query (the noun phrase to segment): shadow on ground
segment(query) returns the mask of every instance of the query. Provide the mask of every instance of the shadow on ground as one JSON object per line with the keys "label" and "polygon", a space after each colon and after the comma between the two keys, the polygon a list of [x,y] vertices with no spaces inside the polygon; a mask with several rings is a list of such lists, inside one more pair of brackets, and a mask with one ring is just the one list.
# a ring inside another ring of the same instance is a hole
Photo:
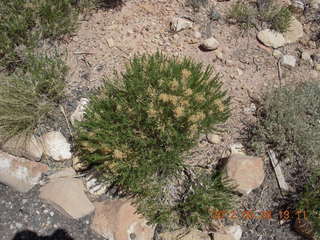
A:
{"label": "shadow on ground", "polygon": [[52,235],[46,236],[38,236],[38,234],[32,231],[28,230],[24,230],[17,233],[16,234],[12,240],[74,240],[66,231],[62,229],[57,229]]}

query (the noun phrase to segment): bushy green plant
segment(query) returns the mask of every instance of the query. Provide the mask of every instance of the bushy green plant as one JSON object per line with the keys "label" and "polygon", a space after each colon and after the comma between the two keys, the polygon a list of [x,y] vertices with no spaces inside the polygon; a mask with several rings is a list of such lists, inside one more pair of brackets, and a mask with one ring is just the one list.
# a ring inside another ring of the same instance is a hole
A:
{"label": "bushy green plant", "polygon": [[40,0],[32,0],[28,1],[20,0],[14,0],[10,1],[0,0],[0,29],[1,33],[0,38],[0,65],[4,68],[8,68],[11,66],[14,68],[22,62],[21,58],[24,53],[35,48],[39,47],[39,40],[49,38],[54,39],[58,38],[65,34],[69,33],[75,29],[77,13],[72,5],[73,0],[56,0],[52,1]]}
{"label": "bushy green plant", "polygon": [[271,21],[271,28],[277,31],[282,33],[288,31],[289,28],[292,20],[292,14],[289,8],[287,7],[281,7],[279,11],[276,12]]}
{"label": "bushy green plant", "polygon": [[305,187],[304,193],[300,194],[300,199],[298,203],[297,204],[296,209],[299,211],[304,211],[305,215],[304,217],[301,213],[301,216],[295,221],[298,221],[297,225],[303,218],[311,224],[311,229],[305,229],[309,232],[313,234],[315,239],[318,240],[320,239],[320,171],[315,170],[312,176],[311,175],[310,181]]}
{"label": "bushy green plant", "polygon": [[[210,66],[203,70],[202,65],[185,58],[181,60],[164,56],[160,52],[153,55],[145,55],[141,57],[134,57],[124,73],[115,75],[114,83],[106,82],[101,88],[98,95],[92,96],[85,114],[85,120],[78,125],[77,146],[81,159],[96,167],[107,180],[119,186],[126,191],[148,201],[166,201],[163,190],[172,177],[179,176],[185,166],[182,154],[190,149],[195,144],[199,134],[215,130],[216,125],[225,121],[229,116],[229,99],[221,88],[221,83],[217,75],[212,76],[213,70]],[[163,213],[159,218],[164,217],[165,213],[169,214],[172,208],[163,203],[163,209],[154,203],[147,206],[157,206],[150,212],[155,211]],[[143,214],[149,216],[148,212]]]}
{"label": "bushy green plant", "polygon": [[259,152],[266,152],[269,148],[275,150],[282,159],[288,157],[293,161],[297,160],[305,166],[311,167],[319,165],[320,149],[320,126],[319,122],[320,116],[320,87],[319,82],[310,82],[292,86],[287,86],[276,89],[266,93],[260,109],[257,114],[258,121],[252,131],[252,138],[249,145]]}
{"label": "bushy green plant", "polygon": [[196,182],[192,182],[188,188],[189,192],[185,194],[186,196],[182,201],[177,204],[176,211],[180,214],[180,218],[182,221],[181,225],[189,227],[195,227],[199,228],[210,225],[210,224],[214,218],[214,211],[226,211],[234,209],[236,203],[235,198],[234,191],[235,193],[235,187],[234,183],[225,177],[219,172],[216,172],[212,174],[206,174],[199,177]]}
{"label": "bushy green plant", "polygon": [[252,27],[254,27],[255,23],[255,18],[257,14],[256,10],[251,6],[250,6],[248,2],[239,0],[232,5],[228,13],[228,17],[233,20],[242,28],[246,30]]}
{"label": "bushy green plant", "polygon": [[71,32],[75,30],[75,28],[77,17],[77,13],[72,5],[73,0],[53,0],[49,1],[45,0],[38,0],[37,7],[37,14],[39,18],[39,22],[42,34],[44,38],[57,38],[63,35]]}
{"label": "bushy green plant", "polygon": [[31,30],[35,24],[35,13],[32,8],[26,4],[26,1],[22,0],[14,0],[10,1],[0,0],[0,56],[1,66],[5,63],[14,63],[19,60],[15,48],[21,45],[26,47],[27,46],[35,46],[35,37]]}
{"label": "bushy green plant", "polygon": [[46,115],[53,109],[55,102],[63,95],[64,81],[64,76],[67,69],[63,62],[58,58],[43,56],[28,55],[26,63],[19,71],[9,76],[2,75],[0,81],[0,135],[4,137],[10,137],[23,134],[27,135],[33,132]]}

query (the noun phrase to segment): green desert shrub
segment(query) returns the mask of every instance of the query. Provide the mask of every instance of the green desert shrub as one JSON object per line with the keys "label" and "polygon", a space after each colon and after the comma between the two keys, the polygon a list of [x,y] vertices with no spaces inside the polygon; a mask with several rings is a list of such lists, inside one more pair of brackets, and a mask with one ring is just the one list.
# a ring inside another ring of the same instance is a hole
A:
{"label": "green desert shrub", "polygon": [[[218,172],[212,173],[203,173],[194,180],[186,179],[183,185],[183,190],[180,194],[180,198],[173,201],[168,196],[172,190],[172,185],[169,183],[176,181],[171,178],[164,179],[160,177],[154,177],[152,184],[148,185],[148,189],[141,194],[136,195],[136,199],[137,211],[142,214],[153,224],[161,224],[162,227],[170,231],[183,227],[204,229],[206,227],[211,226],[215,211],[223,211],[232,210],[236,204],[236,200],[234,192],[234,184],[229,180],[222,176],[222,174]],[[181,179],[182,175],[176,177]]]}
{"label": "green desert shrub", "polygon": [[62,60],[56,57],[51,57],[39,55],[28,55],[25,64],[13,74],[9,76],[2,75],[0,79],[0,135],[6,137],[23,134],[27,135],[31,133],[36,129],[38,125],[47,115],[53,108],[58,100],[62,97],[64,85],[64,76],[67,70],[67,69]]}
{"label": "green desert shrub", "polygon": [[24,53],[35,48],[39,47],[40,40],[49,38],[54,39],[58,38],[65,34],[69,33],[75,29],[76,23],[77,11],[75,11],[75,7],[71,4],[72,0],[55,0],[51,1],[41,0],[32,0],[28,1],[22,0],[12,0],[10,1],[0,0],[0,65],[5,68],[7,68],[12,65],[19,65],[21,62],[21,58]]}
{"label": "green desert shrub", "polygon": [[292,14],[289,8],[287,7],[281,7],[279,11],[276,12],[271,21],[271,28],[277,31],[282,33],[288,31],[289,28],[292,20]]}
{"label": "green desert shrub", "polygon": [[37,7],[37,14],[39,19],[39,23],[43,37],[44,38],[56,38],[60,37],[65,34],[69,33],[75,30],[76,23],[77,19],[77,13],[72,5],[73,0],[49,0],[51,1],[43,0],[38,0]]}
{"label": "green desert shrub", "polygon": [[234,20],[240,27],[244,29],[248,29],[255,26],[254,25],[255,18],[257,14],[257,13],[256,9],[251,6],[248,2],[239,0],[233,4],[232,5],[228,13],[228,17],[232,20]]}
{"label": "green desert shrub", "polygon": [[164,189],[174,177],[178,176],[183,172],[185,165],[182,154],[194,146],[199,134],[215,130],[217,125],[224,122],[229,116],[229,99],[221,88],[222,84],[218,75],[214,75],[211,67],[203,68],[201,64],[197,64],[189,59],[168,58],[160,53],[156,54],[133,58],[124,73],[115,75],[113,81],[106,81],[97,94],[92,97],[85,114],[85,120],[78,125],[77,138],[77,149],[82,160],[97,168],[106,181],[113,183],[125,191],[147,201],[154,202],[140,207],[149,206],[149,213],[143,212],[147,216],[152,216],[153,220],[160,221],[168,216],[172,209],[165,203],[160,207],[153,201],[167,202]]}
{"label": "green desert shrub", "polygon": [[281,32],[286,32],[290,26],[292,19],[292,14],[289,7],[285,6],[281,6],[278,4],[273,0],[259,0],[258,3],[259,17],[261,21],[269,23],[271,28],[276,31]]}
{"label": "green desert shrub", "polygon": [[252,137],[249,145],[259,152],[265,152],[269,149],[275,150],[281,159],[288,158],[294,161],[299,161],[301,165],[311,167],[319,165],[320,153],[320,126],[319,122],[320,116],[320,87],[319,82],[310,82],[297,85],[281,87],[266,93],[259,111],[257,113],[258,120],[252,131]]}
{"label": "green desert shrub", "polygon": [[35,37],[31,30],[35,23],[35,14],[32,8],[26,5],[26,1],[22,0],[14,0],[10,1],[0,0],[0,60],[2,64],[7,63],[13,63],[17,61],[17,53],[14,49],[21,45],[24,46],[34,46],[35,42]]}

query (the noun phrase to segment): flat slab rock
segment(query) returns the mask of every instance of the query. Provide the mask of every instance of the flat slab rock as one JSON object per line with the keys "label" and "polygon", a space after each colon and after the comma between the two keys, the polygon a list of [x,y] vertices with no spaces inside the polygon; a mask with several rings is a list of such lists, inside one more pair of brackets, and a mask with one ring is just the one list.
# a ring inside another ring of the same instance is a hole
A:
{"label": "flat slab rock", "polygon": [[265,29],[265,30],[260,31],[257,36],[258,39],[266,46],[274,48],[278,48],[284,46],[286,42],[284,36],[280,33],[269,29]]}
{"label": "flat slab rock", "polygon": [[133,239],[140,240],[152,240],[154,233],[154,227],[147,225],[147,221],[140,215],[136,214],[136,208],[132,206],[129,200],[110,200],[103,202],[96,202],[95,205],[96,211],[92,223],[91,227],[93,231],[109,240],[129,240]]}
{"label": "flat slab rock", "polygon": [[31,136],[26,138],[19,136],[15,136],[11,138],[2,145],[1,147],[4,151],[9,153],[10,154],[20,157],[24,157],[31,160],[35,161],[39,161],[41,159],[43,152],[43,147],[39,139],[33,135]]}
{"label": "flat slab rock", "polygon": [[27,192],[40,181],[42,174],[48,171],[48,166],[40,163],[31,161],[24,158],[16,157],[4,152],[0,151],[0,182],[7,185],[20,192]]}
{"label": "flat slab rock", "polygon": [[227,176],[234,181],[237,185],[237,191],[243,194],[249,194],[252,190],[257,188],[261,185],[263,181],[265,176],[264,167],[264,163],[262,158],[249,156],[241,154],[232,154],[229,159],[226,166]]}
{"label": "flat slab rock", "polygon": [[40,198],[45,200],[54,206],[58,210],[65,215],[73,218],[78,219],[87,215],[91,214],[94,210],[94,205],[90,202],[88,198],[84,192],[84,186],[82,180],[73,177],[75,174],[74,169],[69,168],[52,175],[49,177],[50,181],[40,189]]}

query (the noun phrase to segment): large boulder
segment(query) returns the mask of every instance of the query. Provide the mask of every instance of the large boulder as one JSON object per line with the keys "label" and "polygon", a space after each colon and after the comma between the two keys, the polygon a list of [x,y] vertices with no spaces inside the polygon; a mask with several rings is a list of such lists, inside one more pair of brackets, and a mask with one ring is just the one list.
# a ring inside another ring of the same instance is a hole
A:
{"label": "large boulder", "polygon": [[20,192],[27,192],[35,185],[40,181],[42,174],[48,171],[48,166],[37,162],[30,161],[26,159],[10,155],[7,153],[0,151],[0,182],[7,185]]}
{"label": "large boulder", "polygon": [[95,203],[96,211],[92,222],[91,227],[96,233],[110,240],[152,240],[154,233],[154,227],[147,225],[147,221],[140,215],[136,214],[136,208],[132,206],[129,200],[110,200],[108,201]]}
{"label": "large boulder", "polygon": [[264,167],[264,163],[262,158],[258,157],[247,156],[242,154],[232,154],[229,159],[227,163],[226,168],[227,176],[235,182],[237,186],[238,191],[243,194],[249,194],[253,189],[257,188],[261,185],[263,181],[265,176]]}

